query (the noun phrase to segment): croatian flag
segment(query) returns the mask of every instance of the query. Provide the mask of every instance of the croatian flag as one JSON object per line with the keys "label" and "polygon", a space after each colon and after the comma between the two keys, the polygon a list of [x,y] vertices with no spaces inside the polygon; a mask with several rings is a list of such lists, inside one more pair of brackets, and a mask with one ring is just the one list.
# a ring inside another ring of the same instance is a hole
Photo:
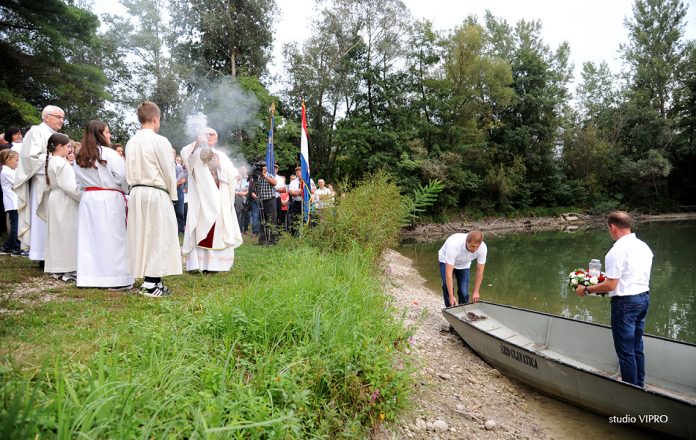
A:
{"label": "croatian flag", "polygon": [[268,141],[266,155],[265,159],[267,166],[267,174],[275,177],[275,172],[274,167],[275,161],[273,140],[274,130],[274,115],[275,107],[274,102],[271,107],[271,111],[272,115],[270,129],[268,135]]}
{"label": "croatian flag", "polygon": [[308,223],[309,219],[311,188],[310,168],[309,161],[308,143],[306,109],[304,101],[302,103],[302,121],[301,144],[300,160],[301,164],[301,177],[303,184],[303,201],[304,223]]}

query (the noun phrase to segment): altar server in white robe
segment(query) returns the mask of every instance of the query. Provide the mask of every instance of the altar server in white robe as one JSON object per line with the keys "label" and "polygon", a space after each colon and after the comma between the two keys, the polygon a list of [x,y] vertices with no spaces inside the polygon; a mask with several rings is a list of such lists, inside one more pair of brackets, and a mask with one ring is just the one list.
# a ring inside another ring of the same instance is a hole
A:
{"label": "altar server in white robe", "polygon": [[44,272],[53,274],[55,278],[68,282],[76,280],[77,260],[77,239],[79,203],[82,193],[77,184],[75,172],[72,165],[67,159],[70,152],[70,139],[62,133],[56,133],[50,136],[47,145],[46,170],[46,180],[48,189],[39,208],[38,215],[46,220],[47,226],[46,258]]}
{"label": "altar server in white robe", "polygon": [[109,127],[104,122],[95,120],[88,122],[80,150],[77,154],[75,171],[79,185],[84,192],[79,206],[79,232],[77,240],[78,255],[77,262],[77,286],[109,288],[113,290],[127,290],[133,287],[134,278],[127,264],[126,198],[127,188],[124,159],[115,151],[109,147],[111,138]]}
{"label": "altar server in white robe", "polygon": [[37,209],[42,200],[46,188],[45,173],[45,163],[47,142],[49,137],[61,129],[64,121],[64,111],[58,107],[50,105],[44,108],[42,112],[42,123],[33,127],[26,133],[21,150],[19,162],[17,169],[14,190],[18,199],[18,237],[24,249],[29,249],[29,256],[31,260],[39,261],[42,268],[45,257],[45,253],[47,226],[44,220],[37,216]]}
{"label": "altar server in white robe", "polygon": [[140,290],[141,295],[152,297],[162,297],[170,294],[169,289],[160,281],[163,276],[182,274],[182,259],[176,217],[172,202],[177,200],[177,190],[175,168],[175,163],[170,142],[164,137],[156,133],[160,127],[160,109],[154,102],[145,101],[139,105],[137,113],[142,128],[128,141],[125,151],[127,180],[130,187],[128,219],[128,243],[130,268],[135,278],[145,278]]}
{"label": "altar server in white robe", "polygon": [[184,237],[183,252],[187,257],[187,270],[192,271],[198,270],[208,272],[229,271],[234,264],[234,249],[240,246],[243,240],[234,207],[236,178],[238,173],[231,161],[217,146],[218,138],[217,132],[211,128],[205,128],[194,143],[182,148],[182,160],[190,171],[189,180],[188,213]]}

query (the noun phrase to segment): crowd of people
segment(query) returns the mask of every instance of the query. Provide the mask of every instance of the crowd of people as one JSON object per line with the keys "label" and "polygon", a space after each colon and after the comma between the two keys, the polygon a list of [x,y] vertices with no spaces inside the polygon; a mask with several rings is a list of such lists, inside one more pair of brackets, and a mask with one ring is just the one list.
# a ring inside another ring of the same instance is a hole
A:
{"label": "crowd of people", "polygon": [[[287,185],[276,164],[270,173],[265,162],[256,162],[250,174],[246,165],[236,166],[219,146],[217,132],[209,127],[204,128],[192,143],[183,147],[179,156],[166,138],[158,134],[161,112],[155,103],[145,101],[136,109],[141,128],[125,145],[111,143],[111,134],[107,123],[96,120],[87,123],[80,143],[60,132],[66,116],[61,108],[50,105],[42,109],[41,122],[24,132],[16,127],[8,129],[0,141],[0,179],[5,220],[0,222],[0,234],[8,233],[0,250],[5,255],[26,257],[39,263],[39,267],[55,278],[84,287],[131,290],[136,279],[144,279],[139,292],[148,297],[161,297],[171,294],[161,278],[183,273],[182,253],[187,271],[208,272],[229,271],[234,263],[234,250],[243,243],[243,233],[258,237],[258,244],[275,244],[282,230],[293,232],[302,212],[302,188],[299,166]],[[334,203],[333,190],[320,178],[317,185],[310,181],[312,210],[318,212]]]}

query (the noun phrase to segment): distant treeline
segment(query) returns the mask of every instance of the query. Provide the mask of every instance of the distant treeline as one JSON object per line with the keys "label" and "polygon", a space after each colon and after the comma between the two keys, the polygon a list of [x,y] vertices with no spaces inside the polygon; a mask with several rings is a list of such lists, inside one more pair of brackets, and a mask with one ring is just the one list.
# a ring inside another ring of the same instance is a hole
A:
{"label": "distant treeline", "polygon": [[[604,61],[584,63],[576,90],[570,90],[573,69],[568,43],[551,49],[544,41],[541,21],[522,21],[512,25],[488,12],[482,20],[466,16],[459,27],[445,32],[435,31],[430,23],[413,20],[407,8],[398,0],[332,0],[321,3],[308,40],[284,47],[284,74],[270,79],[267,68],[273,41],[273,22],[277,8],[274,0],[120,0],[131,15],[97,17],[90,11],[59,0],[35,0],[0,4],[0,46],[7,57],[0,66],[1,127],[37,123],[40,108],[49,103],[64,107],[69,119],[66,130],[75,137],[88,120],[98,117],[108,122],[117,140],[124,141],[135,128],[126,116],[144,97],[158,102],[164,113],[163,133],[177,146],[185,145],[184,120],[193,110],[213,114],[219,107],[209,96],[210,82],[229,77],[259,101],[253,123],[217,128],[222,138],[249,161],[263,156],[271,102],[277,102],[275,154],[284,172],[292,169],[299,155],[299,115],[301,98],[306,102],[310,132],[310,158],[313,174],[334,182],[359,180],[366,172],[387,169],[406,193],[437,177],[446,186],[432,213],[463,209],[499,213],[565,206],[601,211],[619,207],[656,211],[687,209],[696,203],[696,42],[684,40],[687,6],[679,0],[637,0],[625,23],[626,43],[621,46],[622,72],[612,72]],[[271,82],[284,86],[277,97],[268,92]]]}

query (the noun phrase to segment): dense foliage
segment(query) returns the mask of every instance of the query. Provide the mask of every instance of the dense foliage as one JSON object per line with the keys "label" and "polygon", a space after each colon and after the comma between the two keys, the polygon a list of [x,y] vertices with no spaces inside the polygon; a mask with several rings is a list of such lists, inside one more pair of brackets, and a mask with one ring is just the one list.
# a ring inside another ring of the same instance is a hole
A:
{"label": "dense foliage", "polygon": [[60,0],[13,0],[0,2],[0,52],[4,55],[0,66],[0,125],[2,131],[11,126],[26,126],[40,121],[40,110],[49,103],[61,106],[68,116],[66,129],[75,131],[99,114],[108,96],[105,89],[107,79],[102,70],[104,66],[102,43],[96,33],[99,22],[97,16],[86,10]]}
{"label": "dense foliage", "polygon": [[[682,0],[635,0],[632,16],[625,19],[626,42],[621,48],[622,72],[612,72],[604,60],[585,63],[575,91],[568,43],[551,49],[544,41],[541,21],[509,23],[489,12],[483,18],[463,17],[460,25],[449,31],[435,31],[429,22],[416,21],[400,0],[326,0],[319,3],[309,39],[283,47],[285,74],[280,78],[267,77],[276,7],[274,0],[120,0],[130,15],[101,17],[106,25],[98,33],[96,17],[71,2],[4,2],[1,8],[0,44],[7,49],[11,60],[0,67],[0,95],[10,103],[1,120],[7,125],[35,123],[39,108],[50,102],[64,106],[72,123],[81,123],[88,114],[107,118],[118,141],[125,141],[133,129],[131,112],[143,97],[157,101],[164,111],[163,131],[177,148],[189,142],[192,134],[186,131],[187,116],[203,111],[238,157],[251,161],[263,157],[271,103],[276,103],[276,155],[286,175],[298,161],[300,101],[307,103],[312,173],[333,182],[359,180],[367,173],[386,168],[397,180],[403,193],[410,193],[437,178],[445,187],[431,213],[462,210],[503,213],[558,207],[574,207],[602,211],[620,206],[656,211],[696,206],[696,44],[684,38],[687,6]],[[267,92],[270,83],[283,86],[278,97]]]}

